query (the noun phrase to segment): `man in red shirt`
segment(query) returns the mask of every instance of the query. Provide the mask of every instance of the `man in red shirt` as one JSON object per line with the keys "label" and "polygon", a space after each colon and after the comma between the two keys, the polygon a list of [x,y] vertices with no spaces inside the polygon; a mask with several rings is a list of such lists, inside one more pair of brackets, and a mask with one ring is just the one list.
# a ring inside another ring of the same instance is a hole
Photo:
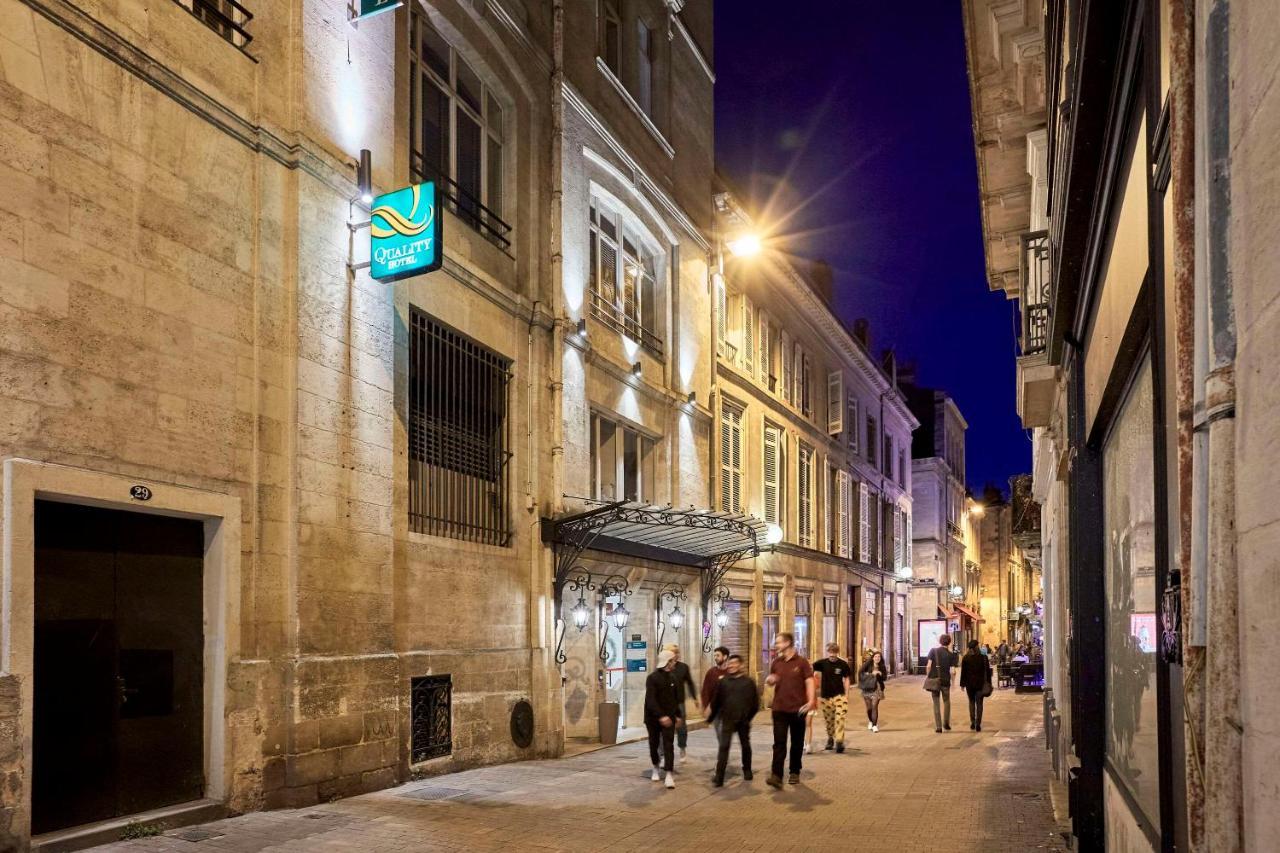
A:
{"label": "man in red shirt", "polygon": [[772,770],[767,782],[772,787],[781,788],[784,763],[788,756],[787,740],[790,735],[788,784],[798,784],[800,777],[807,714],[815,705],[815,686],[812,666],[795,650],[793,634],[780,632],[776,637],[774,645],[776,655],[765,683],[774,687],[772,710],[774,741]]}

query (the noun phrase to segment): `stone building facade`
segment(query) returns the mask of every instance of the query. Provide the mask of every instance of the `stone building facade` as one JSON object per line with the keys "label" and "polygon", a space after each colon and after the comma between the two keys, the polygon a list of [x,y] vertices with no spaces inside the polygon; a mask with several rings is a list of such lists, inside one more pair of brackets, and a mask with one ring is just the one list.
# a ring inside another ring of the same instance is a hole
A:
{"label": "stone building facade", "polygon": [[[536,530],[539,510],[556,502],[556,462],[542,425],[559,420],[547,392],[556,333],[551,214],[553,21],[548,7],[509,2],[409,4],[351,27],[345,1],[255,4],[253,20],[194,15],[183,2],[83,4],[5,0],[0,89],[0,404],[4,557],[4,828],[18,840],[164,807],[174,814],[300,805],[390,785],[412,774],[557,753],[563,747],[562,694],[549,643],[547,557]],[[370,148],[375,193],[433,178],[444,187],[442,270],[390,286],[368,278],[366,212],[356,200],[355,157]],[[74,714],[61,679],[84,690]]]}
{"label": "stone building facade", "polygon": [[716,505],[722,512],[747,513],[769,524],[775,544],[768,552],[732,567],[724,579],[731,618],[717,636],[730,647],[748,653],[752,673],[766,675],[773,638],[780,630],[793,633],[803,654],[819,658],[830,641],[855,661],[873,649],[882,651],[896,673],[911,656],[906,616],[912,521],[910,439],[917,422],[908,408],[891,358],[873,358],[866,324],[846,330],[830,309],[830,280],[821,264],[803,271],[771,249],[767,238],[761,253],[740,258],[727,248],[756,225],[730,191],[717,195],[720,264],[713,275],[716,364],[713,389]]}

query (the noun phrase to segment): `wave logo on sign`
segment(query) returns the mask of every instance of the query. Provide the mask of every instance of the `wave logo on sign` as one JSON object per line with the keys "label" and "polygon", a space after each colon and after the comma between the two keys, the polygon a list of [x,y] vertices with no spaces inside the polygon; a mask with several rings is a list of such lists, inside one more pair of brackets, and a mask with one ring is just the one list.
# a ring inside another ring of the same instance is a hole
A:
{"label": "wave logo on sign", "polygon": [[371,249],[370,254],[370,274],[374,279],[390,281],[438,269],[443,261],[440,249],[441,224],[436,215],[438,204],[436,184],[430,182],[414,185],[378,197],[374,201],[370,216]]}

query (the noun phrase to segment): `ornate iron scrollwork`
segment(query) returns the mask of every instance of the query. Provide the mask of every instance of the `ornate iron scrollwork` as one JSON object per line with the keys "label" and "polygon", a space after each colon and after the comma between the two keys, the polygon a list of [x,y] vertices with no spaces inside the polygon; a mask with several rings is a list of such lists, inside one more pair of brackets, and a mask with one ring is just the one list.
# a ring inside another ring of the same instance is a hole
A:
{"label": "ornate iron scrollwork", "polygon": [[1181,638],[1182,634],[1180,570],[1172,570],[1163,593],[1160,615],[1161,625],[1161,652],[1166,663],[1180,665],[1182,660]]}
{"label": "ornate iron scrollwork", "polygon": [[[599,652],[599,657],[602,662],[607,662],[608,658],[607,646],[608,632],[608,620],[612,619],[615,625],[621,631],[627,626],[630,614],[621,600],[613,611],[607,618],[603,606],[600,612],[600,626],[601,640]],[[599,590],[602,601],[611,597],[622,599],[632,594],[628,580],[620,575],[614,573],[595,585]]]}
{"label": "ornate iron scrollwork", "polygon": [[[688,599],[684,586],[674,582],[666,582],[658,591],[656,596],[657,606],[658,625],[659,629],[657,647],[659,651],[663,646],[663,640],[668,623],[674,632],[678,633],[683,624],[684,615],[680,603]],[[668,601],[671,605],[671,613],[663,613]]]}
{"label": "ornate iron scrollwork", "polygon": [[[708,603],[713,601],[715,605],[715,611],[709,614],[716,622],[719,628],[724,628],[727,623],[728,614],[725,608],[725,602],[732,600],[730,592],[727,586],[719,584],[710,595],[704,595],[704,613],[707,613]],[[703,630],[703,653],[709,653],[713,648],[711,619],[704,617]]]}

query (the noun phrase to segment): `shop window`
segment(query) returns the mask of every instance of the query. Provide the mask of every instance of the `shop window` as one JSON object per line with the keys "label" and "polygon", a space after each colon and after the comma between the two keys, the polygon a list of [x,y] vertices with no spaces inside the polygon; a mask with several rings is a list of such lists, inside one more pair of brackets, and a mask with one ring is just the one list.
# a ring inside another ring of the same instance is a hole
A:
{"label": "shop window", "polygon": [[1155,500],[1153,457],[1153,387],[1150,361],[1144,360],[1103,449],[1103,493],[1105,520],[1105,591],[1108,604],[1106,634],[1107,758],[1119,783],[1125,786],[1151,825],[1159,826],[1159,780],[1157,676],[1158,625],[1156,607]]}
{"label": "shop window", "polygon": [[826,646],[837,642],[838,597],[834,595],[823,595],[823,632],[822,641],[824,654]]}
{"label": "shop window", "polygon": [[779,631],[780,607],[780,601],[781,591],[777,589],[764,589],[764,596],[762,622],[761,672],[768,674],[773,657],[773,645]]}
{"label": "shop window", "polygon": [[810,640],[811,608],[811,593],[797,593],[795,604],[796,609],[794,621],[794,630],[795,646],[799,653],[806,657],[811,657]]}

